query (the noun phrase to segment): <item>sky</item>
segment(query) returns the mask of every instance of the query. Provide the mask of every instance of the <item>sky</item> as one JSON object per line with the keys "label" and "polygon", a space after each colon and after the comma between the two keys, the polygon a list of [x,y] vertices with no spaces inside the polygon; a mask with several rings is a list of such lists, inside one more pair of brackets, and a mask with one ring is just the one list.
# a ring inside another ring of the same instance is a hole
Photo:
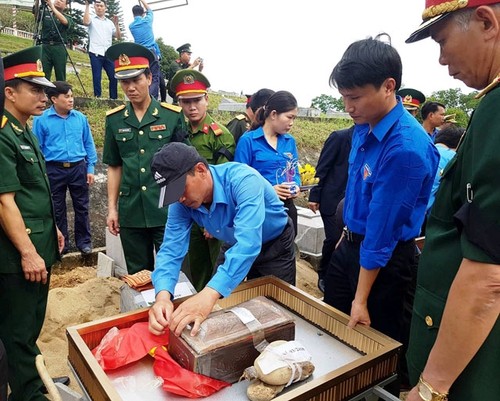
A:
{"label": "sky", "polygon": [[[192,58],[203,57],[205,66],[203,72],[209,80],[213,90],[250,94],[265,87],[275,90],[287,90],[294,94],[300,107],[309,107],[313,98],[324,94],[336,97],[340,96],[337,90],[329,86],[330,73],[346,49],[352,42],[385,32],[391,36],[392,45],[398,50],[403,62],[403,75],[402,86],[418,89],[428,96],[434,91],[459,88],[465,93],[472,91],[462,83],[448,76],[447,68],[438,63],[439,47],[430,38],[413,44],[404,44],[405,39],[421,24],[421,15],[424,8],[424,0],[260,0],[161,0],[150,5],[153,9],[188,2],[185,6],[155,11],[153,30],[156,38],[162,37],[165,44],[176,48],[187,42],[191,44]],[[129,41],[134,40],[127,28],[132,19],[131,7],[138,2],[134,0],[120,0]]]}

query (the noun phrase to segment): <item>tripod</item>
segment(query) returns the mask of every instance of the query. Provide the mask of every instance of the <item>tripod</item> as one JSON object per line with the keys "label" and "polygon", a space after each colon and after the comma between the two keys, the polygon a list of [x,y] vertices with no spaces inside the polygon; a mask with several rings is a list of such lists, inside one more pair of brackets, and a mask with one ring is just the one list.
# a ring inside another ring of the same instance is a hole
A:
{"label": "tripod", "polygon": [[88,97],[87,93],[84,87],[83,83],[72,59],[66,47],[66,45],[59,29],[54,18],[53,13],[49,10],[47,8],[46,0],[35,0],[35,4],[33,7],[33,12],[35,16],[34,43],[34,45],[38,45],[43,44],[42,39],[42,32],[44,25],[44,20],[50,19],[52,26],[57,34],[58,39],[55,44],[62,44],[67,58],[70,62],[73,68],[73,70],[80,84],[83,91],[85,97]]}

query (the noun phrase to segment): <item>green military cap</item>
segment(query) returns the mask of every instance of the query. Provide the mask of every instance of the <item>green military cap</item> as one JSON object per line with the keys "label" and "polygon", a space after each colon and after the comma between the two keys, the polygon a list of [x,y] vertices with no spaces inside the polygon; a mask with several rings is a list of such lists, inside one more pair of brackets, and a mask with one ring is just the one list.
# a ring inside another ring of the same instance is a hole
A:
{"label": "green military cap", "polygon": [[6,56],[3,61],[4,65],[4,77],[5,81],[18,78],[36,85],[39,85],[49,87],[54,87],[54,84],[45,78],[45,72],[44,74],[41,60],[42,56],[42,48],[39,46],[34,46]]}
{"label": "green military cap", "polygon": [[179,54],[184,52],[191,53],[192,53],[191,48],[191,47],[190,43],[185,43],[176,49]]}
{"label": "green military cap", "polygon": [[115,74],[115,78],[119,80],[134,78],[142,73],[156,60],[154,55],[150,50],[143,46],[132,42],[121,42],[109,47],[105,53],[106,57],[114,61]]}
{"label": "green military cap", "polygon": [[419,109],[422,104],[425,103],[426,98],[424,94],[416,89],[408,88],[401,88],[396,94],[402,97],[402,102],[404,107],[408,110],[415,110]]}
{"label": "green military cap", "polygon": [[211,86],[208,80],[201,72],[191,69],[181,69],[172,78],[170,86],[175,93],[176,97],[180,99],[202,97],[207,93],[207,89]]}

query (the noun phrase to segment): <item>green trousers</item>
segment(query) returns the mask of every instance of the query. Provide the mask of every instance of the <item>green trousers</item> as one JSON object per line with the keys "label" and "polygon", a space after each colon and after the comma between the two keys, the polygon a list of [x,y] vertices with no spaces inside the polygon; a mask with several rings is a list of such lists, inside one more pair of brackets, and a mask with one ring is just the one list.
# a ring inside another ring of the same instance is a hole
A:
{"label": "green trousers", "polygon": [[42,60],[43,70],[47,79],[51,80],[52,69],[54,69],[56,81],[66,81],[66,71],[67,53],[64,45],[46,45],[42,45]]}
{"label": "green trousers", "polygon": [[207,239],[203,236],[204,230],[193,222],[190,238],[190,243],[188,255],[189,265],[189,271],[183,270],[186,274],[195,288],[198,292],[202,290],[208,282],[215,272],[215,264],[220,250],[221,242],[215,238]]}
{"label": "green trousers", "polygon": [[41,353],[36,343],[44,321],[48,295],[49,283],[44,285],[26,280],[23,274],[0,274],[0,335],[6,350],[8,362],[8,378],[11,391],[8,401],[44,401],[48,400],[40,391],[43,384],[38,374],[35,364],[35,357]]}
{"label": "green trousers", "polygon": [[159,249],[163,240],[164,226],[158,226],[160,227],[142,228],[138,228],[120,227],[120,238],[124,253],[128,274],[133,274],[145,269],[152,271],[154,270],[154,252],[158,252]]}

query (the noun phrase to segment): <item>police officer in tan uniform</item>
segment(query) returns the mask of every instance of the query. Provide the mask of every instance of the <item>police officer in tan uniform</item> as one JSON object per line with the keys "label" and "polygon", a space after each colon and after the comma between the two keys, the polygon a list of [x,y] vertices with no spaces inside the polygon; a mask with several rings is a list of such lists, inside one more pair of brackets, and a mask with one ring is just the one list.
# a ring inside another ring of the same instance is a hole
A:
{"label": "police officer in tan uniform", "polygon": [[[208,103],[208,89],[210,84],[207,78],[201,73],[195,70],[185,69],[177,72],[171,80],[171,86],[174,90],[184,114],[188,120],[189,140],[201,156],[206,159],[209,164],[220,164],[233,160],[235,145],[234,138],[227,128],[217,122],[207,113]],[[207,232],[202,228],[193,223],[189,252],[189,262],[190,270],[187,274],[197,291],[201,290],[212,276],[220,248],[220,242],[212,237],[212,233]]]}
{"label": "police officer in tan uniform", "polygon": [[11,391],[9,401],[39,401],[48,399],[42,394],[43,385],[35,366],[35,358],[41,352],[36,344],[45,316],[49,286],[51,267],[60,258],[59,254],[64,246],[64,238],[55,225],[50,188],[43,157],[36,139],[26,122],[33,115],[40,115],[45,107],[47,99],[43,88],[53,86],[45,77],[41,61],[42,53],[40,47],[32,47],[10,55],[4,58],[5,91],[5,110],[0,126],[0,228],[0,246],[2,257],[0,268],[0,335],[8,355],[8,378]]}
{"label": "police officer in tan uniform", "polygon": [[154,61],[154,56],[148,49],[138,44],[124,42],[111,46],[106,52],[106,56],[115,62],[115,75],[130,102],[107,112],[103,160],[108,166],[108,209],[107,226],[111,233],[120,236],[129,275],[144,269],[152,271],[154,267],[154,250],[158,250],[162,241],[167,212],[166,208],[161,209],[157,207],[159,189],[150,173],[150,164],[153,154],[165,144],[174,141],[186,141],[186,128],[180,107],[159,102],[148,94],[151,81],[151,73],[148,64]]}

